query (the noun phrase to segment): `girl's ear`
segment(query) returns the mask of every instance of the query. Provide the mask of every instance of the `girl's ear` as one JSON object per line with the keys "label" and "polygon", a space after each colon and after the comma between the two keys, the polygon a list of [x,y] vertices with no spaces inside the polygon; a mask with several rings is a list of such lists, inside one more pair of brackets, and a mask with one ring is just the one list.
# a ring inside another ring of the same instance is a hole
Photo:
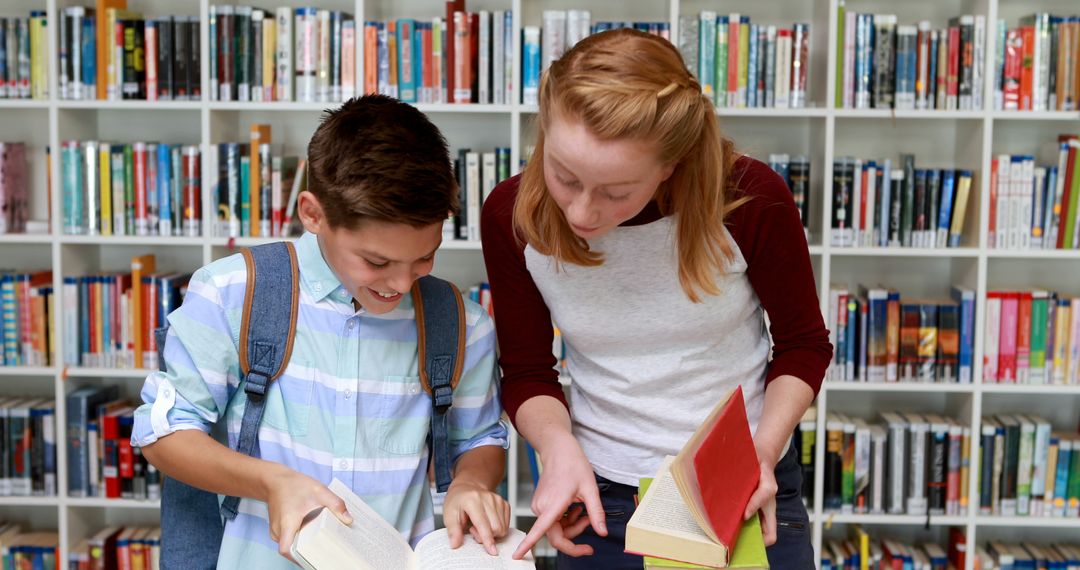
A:
{"label": "girl's ear", "polygon": [[662,174],[661,182],[663,182],[670,178],[674,171],[678,163],[671,163],[663,167]]}

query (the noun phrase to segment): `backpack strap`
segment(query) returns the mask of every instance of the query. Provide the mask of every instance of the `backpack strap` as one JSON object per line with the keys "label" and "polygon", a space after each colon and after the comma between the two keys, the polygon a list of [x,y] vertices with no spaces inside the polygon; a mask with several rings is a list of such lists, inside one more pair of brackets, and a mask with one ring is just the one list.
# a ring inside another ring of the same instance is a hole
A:
{"label": "backpack strap", "polygon": [[432,276],[426,276],[417,280],[412,289],[418,338],[419,368],[422,385],[432,399],[431,433],[431,450],[435,465],[436,488],[438,492],[446,492],[451,480],[451,458],[447,414],[452,404],[453,392],[461,378],[464,360],[466,323],[464,301],[456,285]]}
{"label": "backpack strap", "polygon": [[[239,357],[245,395],[247,399],[238,440],[237,451],[248,456],[253,455],[265,407],[267,392],[270,386],[284,371],[291,355],[295,335],[299,296],[299,272],[295,249],[291,242],[275,242],[242,250],[247,270],[247,282],[239,342]],[[221,514],[228,520],[235,519],[240,498],[231,496],[225,498],[221,506]],[[283,301],[290,299],[289,312],[280,310]]]}

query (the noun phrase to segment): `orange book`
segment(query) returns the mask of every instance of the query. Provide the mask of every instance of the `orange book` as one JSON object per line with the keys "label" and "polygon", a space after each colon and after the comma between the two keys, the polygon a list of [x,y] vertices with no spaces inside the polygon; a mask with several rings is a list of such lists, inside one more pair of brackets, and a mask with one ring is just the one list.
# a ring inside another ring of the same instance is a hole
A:
{"label": "orange book", "polygon": [[378,52],[377,27],[369,24],[364,25],[364,94],[372,94],[377,92],[378,72]]}
{"label": "orange book", "polygon": [[108,76],[108,67],[113,61],[110,47],[112,47],[110,29],[106,24],[108,8],[123,10],[127,8],[127,0],[96,0],[95,4],[96,66],[96,97],[100,100],[107,100]]}
{"label": "orange book", "polygon": [[398,51],[397,46],[397,25],[395,21],[391,20],[386,22],[389,69],[389,76],[388,80],[389,90],[389,96],[398,97],[398,67],[399,63],[397,55]]}
{"label": "orange book", "polygon": [[260,225],[261,221],[261,199],[260,195],[262,186],[260,156],[259,149],[261,144],[271,143],[271,126],[267,124],[252,124],[250,134],[250,156],[249,187],[250,221],[251,237],[257,237],[261,235]]}
{"label": "orange book", "polygon": [[454,59],[452,71],[454,79],[454,89],[451,95],[453,103],[470,103],[472,99],[470,69],[471,71],[471,31],[469,25],[468,13],[463,12],[454,12],[454,28],[453,39]]}
{"label": "orange book", "polygon": [[131,336],[134,342],[134,368],[144,368],[144,329],[145,325],[144,304],[142,300],[142,278],[156,272],[156,257],[152,254],[133,257],[131,263],[131,277],[132,281],[131,294],[131,302],[129,306],[129,311],[131,322]]}
{"label": "orange book", "polygon": [[1022,58],[1020,78],[1020,110],[1029,110],[1033,109],[1033,85],[1034,73],[1036,73],[1038,64],[1034,60],[1034,53],[1036,37],[1033,25],[1020,28],[1020,35],[1022,43]]}

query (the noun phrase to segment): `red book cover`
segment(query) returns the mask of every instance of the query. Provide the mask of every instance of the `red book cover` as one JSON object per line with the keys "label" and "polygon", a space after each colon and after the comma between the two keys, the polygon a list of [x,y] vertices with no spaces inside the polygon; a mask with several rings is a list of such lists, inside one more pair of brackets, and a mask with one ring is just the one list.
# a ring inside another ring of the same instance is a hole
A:
{"label": "red book cover", "polygon": [[432,69],[432,29],[426,25],[421,32],[421,47],[420,61],[422,62],[421,69],[421,83],[422,87],[421,92],[424,93],[424,102],[435,102]]}
{"label": "red book cover", "polygon": [[377,77],[378,69],[378,52],[377,27],[371,23],[366,23],[364,29],[364,94],[371,94],[377,93],[378,89],[377,87],[378,83]]}
{"label": "red book cover", "polygon": [[454,13],[454,27],[453,42],[448,39],[452,37],[447,35],[448,43],[454,46],[454,54],[453,67],[449,67],[449,60],[447,69],[452,70],[454,89],[450,94],[453,103],[468,103],[472,101],[470,71],[471,29],[468,24],[468,13],[459,11]]}
{"label": "red book cover", "polygon": [[112,412],[102,417],[101,422],[102,429],[101,434],[104,450],[102,479],[105,484],[105,497],[110,498],[121,498],[121,487],[119,467],[120,463],[119,432],[118,412]]}
{"label": "red book cover", "polygon": [[144,363],[148,360],[153,364],[146,365],[151,368],[156,368],[156,342],[154,331],[159,327],[158,316],[159,299],[158,294],[158,279],[157,275],[143,277],[143,290],[142,299],[144,303],[143,312],[144,319],[142,331],[137,332],[143,336],[143,344],[145,352]]}
{"label": "red book cover", "polygon": [[[727,68],[727,81],[726,90],[728,94],[728,107],[736,107],[733,98],[738,88],[738,70],[740,39],[739,41],[740,23],[739,18],[729,18],[728,29],[728,44],[727,53],[728,57]],[[780,30],[779,35],[790,35],[790,30]],[[720,86],[716,86],[718,91]]]}
{"label": "red book cover", "polygon": [[[88,279],[87,295],[88,327],[89,336],[87,345],[88,347],[88,352],[92,355],[96,352],[97,340],[97,321],[100,317],[98,313],[98,297],[96,294],[97,280],[97,276],[89,276]],[[87,355],[83,355],[84,358],[82,362],[83,366],[93,366],[97,365],[93,361],[93,355],[88,362],[86,358]]]}
{"label": "red book cover", "polygon": [[948,542],[948,555],[949,561],[954,568],[965,568],[967,547],[966,542],[966,533],[963,527],[950,527]]}
{"label": "red book cover", "polygon": [[136,235],[148,235],[149,221],[147,199],[147,149],[145,143],[137,142],[132,145],[134,162],[135,206],[136,221],[135,219]]}
{"label": "red book cover", "polygon": [[948,28],[948,40],[949,54],[947,76],[947,99],[950,103],[949,109],[955,109],[959,88],[959,81],[961,49],[960,42],[960,29],[956,26]]}
{"label": "red book cover", "polygon": [[1016,363],[1019,295],[1017,292],[1004,292],[1002,296],[998,361],[998,379],[1000,383],[1016,383]]}
{"label": "red book cover", "polygon": [[1020,86],[1023,51],[1023,45],[1019,30],[1013,29],[1007,32],[1003,82],[1003,109],[1008,110],[1020,110]]}
{"label": "red book cover", "polygon": [[1033,99],[1033,81],[1036,63],[1034,61],[1035,37],[1035,31],[1033,26],[1026,26],[1019,29],[1022,48],[1019,93],[1019,110],[1031,110],[1033,107],[1032,103]]}
{"label": "red book cover", "polygon": [[199,234],[201,214],[200,197],[200,159],[198,147],[194,145],[185,145],[182,158],[184,203],[184,219],[185,235],[193,237]]}
{"label": "red book cover", "polygon": [[1018,383],[1027,383],[1030,364],[1030,354],[1032,333],[1031,329],[1032,317],[1032,305],[1033,295],[1029,290],[1018,294],[1018,311],[1016,365],[1016,379]]}
{"label": "red book cover", "polygon": [[750,430],[741,386],[730,393],[726,401],[715,409],[681,451],[672,464],[672,474],[692,511],[699,512],[708,523],[707,534],[712,533],[728,550],[728,557],[735,546],[735,541],[743,522],[743,512],[759,481],[760,475],[759,461]]}
{"label": "red book cover", "polygon": [[445,102],[455,102],[454,94],[456,87],[455,75],[454,74],[456,59],[455,46],[454,42],[455,34],[455,21],[454,16],[455,12],[464,12],[465,8],[465,4],[464,0],[447,0],[445,3],[445,24],[446,31],[445,35],[446,41],[443,42],[443,49],[447,72],[446,77],[447,88]]}

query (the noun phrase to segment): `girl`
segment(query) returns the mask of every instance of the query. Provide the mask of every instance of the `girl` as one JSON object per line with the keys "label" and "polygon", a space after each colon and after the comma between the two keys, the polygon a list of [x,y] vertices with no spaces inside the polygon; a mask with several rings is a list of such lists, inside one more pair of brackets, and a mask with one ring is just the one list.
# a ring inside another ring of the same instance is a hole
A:
{"label": "girl", "polygon": [[[713,106],[668,40],[625,29],[589,36],[552,64],[541,79],[538,144],[523,173],[500,184],[484,204],[482,226],[485,259],[493,296],[503,372],[503,403],[521,434],[535,447],[545,468],[531,503],[538,520],[516,554],[523,555],[543,534],[560,553],[559,568],[642,568],[642,558],[624,554],[624,536],[639,478],[653,476],[665,455],[674,455],[723,396],[741,384],[760,464],[760,480],[743,516],[760,513],[772,568],[813,568],[808,518],[800,496],[801,472],[789,442],[793,429],[816,395],[833,351],[820,312],[809,255],[797,209],[785,182],[762,162],[735,153],[732,142],[722,137]],[[567,346],[571,396],[569,406],[559,383],[552,351],[552,320],[561,328]],[[768,332],[763,324],[766,311],[772,323]]]}

